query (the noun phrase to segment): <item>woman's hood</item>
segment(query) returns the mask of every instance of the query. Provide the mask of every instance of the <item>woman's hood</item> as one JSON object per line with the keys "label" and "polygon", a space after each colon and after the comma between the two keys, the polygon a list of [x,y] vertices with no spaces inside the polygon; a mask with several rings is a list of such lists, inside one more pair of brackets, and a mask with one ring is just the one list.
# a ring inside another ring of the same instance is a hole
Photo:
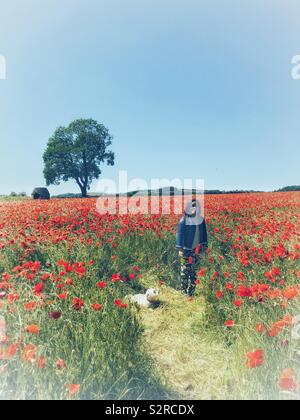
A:
{"label": "woman's hood", "polygon": [[201,206],[198,200],[197,199],[195,203],[191,200],[192,201],[188,202],[185,210],[185,224],[188,225],[199,225],[203,223],[203,218],[201,212]]}

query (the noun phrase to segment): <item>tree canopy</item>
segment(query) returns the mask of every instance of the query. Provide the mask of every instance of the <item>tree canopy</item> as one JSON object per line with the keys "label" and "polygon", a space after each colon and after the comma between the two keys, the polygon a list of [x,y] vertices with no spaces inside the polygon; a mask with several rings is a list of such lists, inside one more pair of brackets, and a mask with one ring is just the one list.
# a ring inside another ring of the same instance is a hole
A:
{"label": "tree canopy", "polygon": [[103,125],[91,119],[80,119],[74,121],[67,127],[59,127],[48,141],[47,147],[43,155],[44,165],[44,175],[47,185],[59,185],[61,181],[75,180],[81,191],[83,197],[87,197],[87,192],[90,188],[92,181],[99,178],[102,172],[101,165],[106,163],[106,165],[114,166],[115,155],[109,148],[112,143],[112,137],[107,128]]}

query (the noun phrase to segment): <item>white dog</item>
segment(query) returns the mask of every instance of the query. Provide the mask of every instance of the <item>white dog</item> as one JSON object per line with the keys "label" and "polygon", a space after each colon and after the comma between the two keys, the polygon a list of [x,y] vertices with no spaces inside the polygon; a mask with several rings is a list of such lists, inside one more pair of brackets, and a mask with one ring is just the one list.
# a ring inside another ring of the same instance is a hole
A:
{"label": "white dog", "polygon": [[159,292],[155,289],[148,289],[146,293],[144,294],[138,294],[131,297],[131,302],[135,303],[142,307],[149,308],[158,301],[159,296]]}

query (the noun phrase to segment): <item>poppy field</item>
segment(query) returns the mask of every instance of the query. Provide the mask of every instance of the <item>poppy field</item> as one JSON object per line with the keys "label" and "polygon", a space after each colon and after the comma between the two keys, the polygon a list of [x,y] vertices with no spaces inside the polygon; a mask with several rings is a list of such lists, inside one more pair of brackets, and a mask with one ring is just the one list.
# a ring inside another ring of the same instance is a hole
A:
{"label": "poppy field", "polygon": [[[208,225],[209,247],[199,264],[195,299],[188,299],[178,291],[178,260],[174,242],[179,215],[99,215],[95,199],[72,199],[44,201],[0,201],[0,399],[166,399],[171,398],[252,399],[294,399],[300,397],[300,192],[251,194],[209,195],[205,197],[205,217]],[[128,295],[145,291],[149,287],[160,289],[161,307],[147,311],[140,310],[128,301]],[[163,342],[167,338],[172,346],[169,353]]]}

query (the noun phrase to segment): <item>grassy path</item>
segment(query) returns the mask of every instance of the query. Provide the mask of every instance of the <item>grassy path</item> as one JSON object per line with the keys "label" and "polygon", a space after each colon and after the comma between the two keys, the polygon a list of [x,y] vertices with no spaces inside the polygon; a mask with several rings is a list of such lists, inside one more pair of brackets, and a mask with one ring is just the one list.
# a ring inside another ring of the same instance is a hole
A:
{"label": "grassy path", "polygon": [[[189,300],[179,292],[167,286],[162,286],[160,293],[161,304],[157,309],[140,311],[145,329],[145,339],[147,348],[166,387],[179,394],[179,398],[188,399],[219,399],[224,397],[224,381],[226,381],[226,352],[223,345],[215,342],[209,342],[209,336],[202,337],[201,326],[204,310],[204,302],[199,298]],[[155,285],[155,279],[150,276],[142,282],[148,287]]]}

